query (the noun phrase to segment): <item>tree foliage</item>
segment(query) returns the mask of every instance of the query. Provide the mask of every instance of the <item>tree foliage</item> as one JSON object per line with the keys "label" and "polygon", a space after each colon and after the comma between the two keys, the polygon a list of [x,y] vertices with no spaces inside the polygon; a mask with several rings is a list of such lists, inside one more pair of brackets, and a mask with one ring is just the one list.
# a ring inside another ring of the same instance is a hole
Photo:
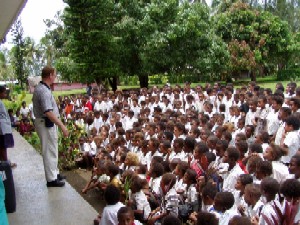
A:
{"label": "tree foliage", "polygon": [[28,73],[25,73],[25,65],[24,54],[25,46],[24,33],[21,21],[17,20],[14,25],[12,29],[13,42],[14,46],[12,49],[13,54],[12,63],[16,76],[22,88],[24,88],[24,84],[26,84],[27,78]]}
{"label": "tree foliage", "polygon": [[280,18],[271,14],[270,12],[251,9],[248,4],[239,2],[234,4],[225,12],[216,17],[216,32],[228,45],[231,56],[231,70],[237,74],[241,71],[246,70],[250,71],[255,79],[255,73],[259,71],[262,75],[265,71],[270,65],[284,64],[281,67],[287,62],[287,58],[289,55],[288,47],[291,43],[291,33],[288,24],[280,19]]}
{"label": "tree foliage", "polygon": [[115,5],[113,0],[105,0],[101,1],[95,0],[81,1],[75,0],[64,0],[68,5],[65,10],[64,21],[69,40],[68,43],[68,50],[69,48],[71,58],[74,62],[77,78],[84,82],[95,82],[99,83],[108,78],[116,78],[118,71],[117,59],[119,49],[118,48],[116,40],[113,34],[114,16],[114,12]]}

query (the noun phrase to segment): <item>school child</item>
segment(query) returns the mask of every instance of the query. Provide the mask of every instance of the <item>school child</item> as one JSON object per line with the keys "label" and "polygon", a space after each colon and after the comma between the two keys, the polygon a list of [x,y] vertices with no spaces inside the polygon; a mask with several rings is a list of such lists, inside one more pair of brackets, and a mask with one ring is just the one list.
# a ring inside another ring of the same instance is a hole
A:
{"label": "school child", "polygon": [[295,154],[297,155],[294,155],[291,159],[289,166],[290,178],[296,179],[300,181],[300,156],[299,154]]}
{"label": "school child", "polygon": [[31,135],[31,134],[34,130],[34,126],[32,124],[31,125],[29,120],[28,118],[25,118],[21,119],[19,126],[19,132],[22,136],[27,135]]}
{"label": "school child", "polygon": [[187,203],[193,206],[195,206],[193,210],[193,211],[197,211],[198,199],[198,193],[196,188],[197,180],[197,174],[194,170],[190,169],[187,169],[184,175],[183,179],[183,183],[186,184],[186,190],[184,195],[185,199],[185,203]]}
{"label": "school child", "polygon": [[271,176],[273,171],[272,164],[270,161],[259,161],[256,166],[255,176],[257,180],[256,181],[257,184],[260,184],[263,179]]}
{"label": "school child", "polygon": [[267,177],[262,180],[260,187],[262,198],[264,205],[261,211],[260,216],[256,216],[252,218],[252,222],[253,224],[266,225],[272,225],[281,224],[282,207],[279,201],[275,200],[275,198],[279,191],[279,184],[275,179],[270,177]]}
{"label": "school child", "polygon": [[275,138],[275,135],[280,125],[280,120],[278,119],[279,113],[279,111],[282,106],[284,99],[280,96],[273,96],[272,99],[272,110],[271,110],[266,118],[267,122],[267,131],[269,135]]}
{"label": "school child", "polygon": [[228,225],[242,225],[240,224],[247,225],[251,225],[251,220],[249,218],[240,216],[235,216],[229,221]]}
{"label": "school child", "polygon": [[255,117],[257,113],[257,100],[251,99],[251,101],[250,99],[248,103],[249,105],[249,110],[246,115],[245,121],[245,125],[254,125],[255,121]]}
{"label": "school child", "polygon": [[263,132],[260,133],[256,135],[255,139],[255,143],[260,144],[262,147],[264,153],[266,149],[269,145],[270,138],[268,134],[268,133],[263,131]]}
{"label": "school child", "polygon": [[228,191],[233,192],[235,189],[235,184],[238,178],[241,174],[244,174],[244,171],[242,170],[237,162],[238,161],[240,156],[239,152],[236,148],[232,147],[229,147],[224,154],[223,161],[224,163],[228,163],[229,164],[228,171],[227,173],[223,175],[223,185],[222,190],[224,191]]}
{"label": "school child", "polygon": [[204,212],[208,212],[210,213],[214,211],[214,199],[217,193],[217,189],[215,185],[211,183],[208,182],[202,189],[201,194],[202,203],[201,207],[201,211]]}
{"label": "school child", "polygon": [[237,209],[241,206],[244,207],[246,206],[246,203],[244,199],[245,188],[247,184],[249,184],[253,183],[253,179],[251,175],[247,174],[241,174],[238,178],[235,185],[235,189],[236,189],[233,193],[235,200],[234,208]]}
{"label": "school child", "polygon": [[300,223],[300,209],[299,205],[300,197],[300,183],[298,180],[294,179],[288,179],[281,185],[280,189],[280,193],[284,196],[285,200],[284,205],[284,214],[283,216],[285,224],[290,225],[295,225]]}
{"label": "school child", "polygon": [[81,145],[82,154],[82,158],[85,165],[88,170],[90,170],[92,167],[93,162],[93,158],[91,154],[90,156],[91,147],[89,141],[89,139],[84,137],[82,137],[79,139],[80,147]]}
{"label": "school child", "polygon": [[245,133],[245,119],[243,118],[239,118],[237,122],[237,126],[235,127],[237,127],[232,135],[233,137],[234,140],[236,136],[238,133]]}
{"label": "school child", "polygon": [[232,193],[230,192],[218,192],[215,197],[214,202],[214,212],[216,216],[219,220],[219,225],[228,225],[229,222],[231,218],[239,214],[236,211],[231,209],[233,207],[234,203],[234,197]]}
{"label": "school child", "polygon": [[169,156],[169,161],[171,161],[176,158],[180,159],[182,161],[186,161],[187,163],[187,158],[185,152],[183,150],[184,144],[184,140],[181,138],[176,138],[173,142],[173,147],[171,152]]}
{"label": "school child", "polygon": [[162,221],[162,225],[180,225],[182,224],[179,218],[173,215],[167,215]]}
{"label": "school child", "polygon": [[[150,189],[156,194],[159,195],[160,193],[160,185],[162,177],[164,173],[164,169],[162,164],[160,163],[153,163],[151,166],[149,173],[150,178],[149,185]],[[175,180],[174,181],[175,183]]]}
{"label": "school child", "polygon": [[265,160],[270,161],[272,164],[272,177],[276,179],[279,183],[279,184],[283,183],[286,178],[287,180],[287,178],[289,174],[288,167],[281,162],[278,160],[280,160],[282,156],[287,154],[286,149],[284,149],[276,145],[272,144],[270,144],[268,148],[266,150],[263,155]]}
{"label": "school child", "polygon": [[121,182],[119,178],[119,168],[118,166],[113,164],[114,163],[110,163],[107,167],[108,174],[106,174],[110,177],[110,181],[109,184],[101,183],[100,185],[103,190],[105,190],[108,184],[109,185],[113,185],[118,188],[120,188],[121,184]]}
{"label": "school child", "polygon": [[145,165],[147,166],[147,170],[149,170],[151,162],[151,152],[148,151],[148,141],[146,140],[142,140],[139,145],[140,147],[140,152],[139,156],[141,164]]}
{"label": "school child", "polygon": [[194,224],[199,225],[218,225],[219,223],[219,222],[215,214],[211,213],[203,212],[199,212],[197,215],[196,223]]}
{"label": "school child", "polygon": [[124,170],[132,170],[134,171],[136,167],[137,166],[138,166],[140,162],[139,161],[138,155],[137,154],[132,152],[128,152],[126,155],[126,157],[124,163],[125,167]]}
{"label": "school child", "polygon": [[245,128],[245,132],[247,140],[246,140],[248,144],[248,146],[249,146],[255,142],[255,134],[254,136],[255,127],[252,125],[246,125]]}
{"label": "school child", "polygon": [[[105,161],[99,161],[97,164],[97,165],[96,169],[93,170],[91,178],[89,181],[82,190],[81,193],[84,194],[85,194],[90,190],[100,186],[99,184],[102,182],[103,183],[108,183],[110,178],[106,175],[106,163],[103,162]],[[106,179],[106,181],[103,180]],[[104,178],[105,177],[107,178]]]}
{"label": "school child", "polygon": [[282,138],[280,145],[282,147],[288,149],[288,154],[287,156],[282,158],[282,161],[286,163],[289,163],[290,160],[293,155],[295,155],[299,148],[300,144],[300,140],[298,131],[300,126],[300,121],[297,117],[293,116],[289,116],[285,121],[285,131]]}
{"label": "school child", "polygon": [[142,189],[143,189],[143,181],[138,177],[136,177],[132,179],[131,186],[132,195],[130,201],[128,202],[128,206],[130,206],[134,205],[135,207],[134,214],[135,212],[136,217],[140,219],[141,222],[146,221],[151,211],[150,205],[145,194]]}
{"label": "school child", "polygon": [[121,207],[118,211],[117,215],[118,221],[118,225],[143,225],[140,222],[134,219],[134,214],[133,210],[129,207]]}
{"label": "school child", "polygon": [[146,179],[147,167],[145,165],[141,164],[139,164],[135,169],[136,174],[140,177],[138,178],[145,179]]}
{"label": "school child", "polygon": [[[185,154],[189,161],[189,157],[191,160],[191,157],[193,153],[195,146],[197,142],[196,142],[195,138],[188,136],[184,139],[184,144],[183,149]],[[183,161],[185,161],[184,159]]]}
{"label": "school child", "polygon": [[175,182],[176,182],[176,178],[175,174],[167,173],[163,175],[161,180],[160,187],[162,191],[162,197],[161,206],[155,210],[151,212],[151,213],[148,220],[148,224],[151,225],[155,224],[155,222],[160,221],[167,215],[169,214],[177,216],[178,214],[178,210],[179,196],[174,188]]}
{"label": "school child", "polygon": [[120,202],[120,196],[121,194],[119,188],[118,188],[113,185],[108,185],[104,193],[104,198],[107,205],[104,207],[101,217],[100,215],[94,220],[94,224],[105,225],[113,225],[118,224],[118,219],[117,215],[118,211],[121,207],[124,207],[124,204]]}
{"label": "school child", "polygon": [[253,183],[257,184],[261,182],[257,179],[256,175],[256,172],[257,164],[262,161],[264,160],[259,156],[255,155],[251,155],[253,156],[250,156],[247,162],[246,167],[248,172],[253,178]]}
{"label": "school child", "polygon": [[185,173],[189,167],[188,163],[183,161],[181,162],[179,162],[176,167],[174,172],[176,176],[177,176],[175,185],[174,187],[177,192],[177,193],[181,193],[185,190],[187,185],[185,184],[183,180]]}
{"label": "school child", "polygon": [[223,172],[228,170],[228,165],[227,163],[223,163],[223,157],[225,152],[228,147],[228,141],[224,140],[218,140],[216,146],[216,159],[213,165],[213,168],[220,173],[224,173]]}
{"label": "school child", "polygon": [[239,212],[242,216],[246,216],[250,218],[252,218],[256,216],[260,216],[261,211],[264,205],[265,204],[261,201],[261,197],[260,186],[257,184],[247,184],[245,187],[244,199],[247,205],[238,207]]}
{"label": "school child", "polygon": [[159,146],[159,150],[162,154],[162,156],[164,159],[164,161],[169,161],[169,157],[171,152],[171,142],[167,140],[165,140],[161,142]]}
{"label": "school child", "polygon": [[197,172],[197,177],[198,177],[204,174],[208,167],[208,163],[205,153],[209,151],[209,149],[205,143],[201,142],[200,142],[195,145],[194,154],[193,153],[194,159],[190,164],[191,169],[192,169]]}
{"label": "school child", "polygon": [[255,131],[256,135],[266,130],[267,121],[266,119],[269,112],[269,110],[266,106],[267,100],[265,96],[260,96],[258,100],[258,108],[253,125],[256,126],[256,130]]}
{"label": "school child", "polygon": [[283,134],[285,133],[285,122],[286,118],[288,118],[291,114],[292,113],[290,108],[288,107],[282,107],[279,111],[278,115],[279,123],[279,127],[275,135],[275,141],[274,139],[275,144],[280,145],[283,138]]}
{"label": "school child", "polygon": [[237,143],[236,144],[236,149],[239,151],[240,155],[238,162],[238,163],[242,170],[246,173],[248,173],[246,167],[246,158],[245,156],[248,151],[248,145],[246,141],[241,141]]}

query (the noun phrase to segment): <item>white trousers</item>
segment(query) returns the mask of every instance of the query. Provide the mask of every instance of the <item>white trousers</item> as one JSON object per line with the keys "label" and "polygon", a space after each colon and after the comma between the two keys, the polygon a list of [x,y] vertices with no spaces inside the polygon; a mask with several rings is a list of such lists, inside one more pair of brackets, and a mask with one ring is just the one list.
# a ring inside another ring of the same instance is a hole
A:
{"label": "white trousers", "polygon": [[53,181],[57,179],[57,174],[59,174],[58,165],[58,140],[57,127],[54,123],[54,126],[49,128],[45,126],[45,120],[42,118],[36,118],[35,121],[35,128],[38,135],[40,139],[42,148],[42,152],[44,167],[46,180],[49,182]]}

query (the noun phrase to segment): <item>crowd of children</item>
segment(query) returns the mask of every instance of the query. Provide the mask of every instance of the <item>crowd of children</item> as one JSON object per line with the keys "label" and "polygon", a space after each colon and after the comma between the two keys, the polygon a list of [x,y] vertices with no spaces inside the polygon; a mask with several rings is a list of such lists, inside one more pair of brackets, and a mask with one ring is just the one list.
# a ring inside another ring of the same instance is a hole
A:
{"label": "crowd of children", "polygon": [[31,135],[31,134],[34,130],[34,124],[33,126],[34,117],[32,109],[32,104],[31,104],[28,106],[27,106],[25,101],[24,100],[21,104],[21,107],[16,110],[15,115],[13,109],[8,109],[8,113],[10,118],[12,127],[16,129],[22,136],[27,135]]}
{"label": "crowd of children", "polygon": [[93,188],[103,191],[107,205],[95,220],[95,224],[180,224],[185,223],[203,225],[253,224],[264,225],[294,225],[300,223],[300,130],[300,88],[294,83],[290,83],[285,87],[279,82],[274,90],[260,87],[253,81],[247,86],[235,89],[232,84],[223,85],[217,82],[212,86],[208,84],[204,87],[198,85],[192,88],[188,82],[183,87],[166,85],[161,88],[155,86],[150,89],[144,88],[137,90],[109,92],[93,89],[90,96],[74,95],[57,99],[61,114],[66,121],[72,121],[77,126],[82,128],[85,132],[79,140],[82,162],[92,173],[90,182],[82,189],[83,194]]}

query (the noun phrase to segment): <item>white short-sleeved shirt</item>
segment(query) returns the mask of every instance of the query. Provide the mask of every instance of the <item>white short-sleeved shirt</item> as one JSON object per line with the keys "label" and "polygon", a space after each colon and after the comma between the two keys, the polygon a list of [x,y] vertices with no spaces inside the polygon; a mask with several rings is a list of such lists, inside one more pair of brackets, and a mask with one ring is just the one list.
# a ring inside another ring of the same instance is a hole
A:
{"label": "white short-sleeved shirt", "polygon": [[144,219],[147,219],[151,211],[150,205],[148,201],[146,196],[143,191],[139,191],[139,192],[133,194],[133,198],[136,204],[137,210],[143,210],[144,214]]}
{"label": "white short-sleeved shirt", "polygon": [[223,183],[223,187],[222,190],[225,191],[233,192],[235,189],[235,185],[238,178],[241,174],[244,174],[244,172],[240,167],[238,163],[237,163],[232,170],[228,172],[227,178],[226,176]]}
{"label": "white short-sleeved shirt", "polygon": [[[266,218],[274,221],[274,220],[277,221],[278,224],[280,224],[279,221],[281,221],[280,215],[278,214],[282,213],[282,208],[280,202],[279,202],[276,200],[272,200],[271,202],[267,202],[262,209],[261,214],[259,218],[259,225],[268,225]],[[278,213],[276,210],[277,208],[279,211]]]}
{"label": "white short-sleeved shirt", "polygon": [[160,184],[162,177],[163,176],[158,177],[153,179],[152,177],[149,182],[149,186],[152,190],[154,193],[159,194],[160,194]]}
{"label": "white short-sleeved shirt", "polygon": [[273,172],[272,177],[278,181],[279,183],[280,184],[281,184],[288,178],[289,174],[289,172],[288,167],[281,162],[277,161],[272,161],[272,166]]}
{"label": "white short-sleeved shirt", "polygon": [[118,220],[117,215],[118,212],[121,207],[124,207],[124,204],[120,202],[116,203],[118,204],[112,205],[108,205],[105,207],[104,207],[101,219],[99,225],[114,225],[118,224]]}
{"label": "white short-sleeved shirt", "polygon": [[292,131],[287,134],[284,141],[284,145],[286,145],[287,146],[289,151],[287,156],[282,157],[283,162],[285,162],[289,163],[291,159],[296,153],[297,152],[300,145],[300,139],[298,134],[298,130],[294,131]]}

